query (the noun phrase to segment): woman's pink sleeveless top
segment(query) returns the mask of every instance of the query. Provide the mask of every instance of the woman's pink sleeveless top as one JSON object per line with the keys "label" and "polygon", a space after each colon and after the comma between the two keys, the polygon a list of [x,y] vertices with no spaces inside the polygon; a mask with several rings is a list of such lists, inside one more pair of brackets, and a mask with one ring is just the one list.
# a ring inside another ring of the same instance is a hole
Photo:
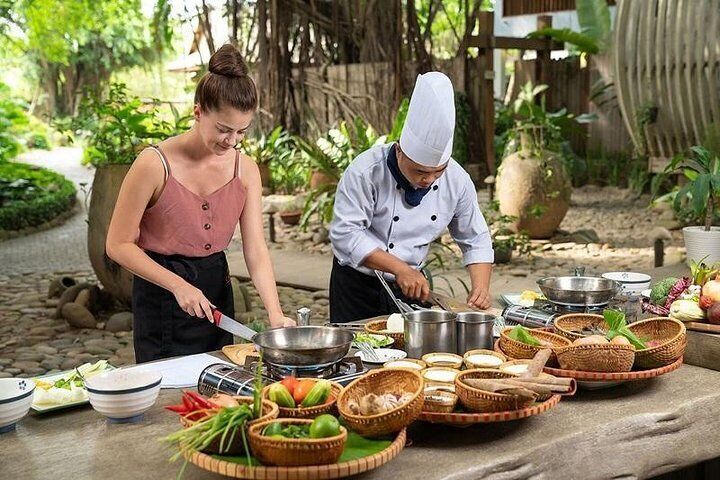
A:
{"label": "woman's pink sleeveless top", "polygon": [[177,254],[190,257],[204,257],[223,250],[228,247],[243,210],[247,192],[239,177],[239,151],[236,155],[234,176],[231,181],[209,195],[204,197],[194,193],[185,187],[173,176],[168,160],[159,147],[149,147],[158,154],[165,168],[166,174],[165,186],[155,204],[145,210],[139,228],[138,246],[142,249],[166,255]]}

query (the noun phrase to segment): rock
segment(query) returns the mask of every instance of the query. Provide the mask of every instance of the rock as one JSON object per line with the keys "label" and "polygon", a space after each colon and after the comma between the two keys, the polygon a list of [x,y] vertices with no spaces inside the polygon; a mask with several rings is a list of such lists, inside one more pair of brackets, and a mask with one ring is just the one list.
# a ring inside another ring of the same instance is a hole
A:
{"label": "rock", "polygon": [[13,376],[12,374],[6,371],[0,371],[0,378],[12,378]]}
{"label": "rock", "polygon": [[75,300],[80,291],[90,286],[90,283],[82,283],[73,286],[65,290],[60,297],[55,313],[55,318],[64,318],[61,314],[63,306],[67,303]]}
{"label": "rock", "polygon": [[105,325],[105,329],[110,332],[116,333],[114,332],[128,331],[132,330],[133,326],[133,316],[132,312],[118,312],[120,313],[113,314],[108,320]]}
{"label": "rock", "polygon": [[65,359],[61,358],[53,357],[54,358],[49,358],[42,361],[40,364],[41,367],[46,369],[47,370],[51,370],[59,368],[64,360]]}
{"label": "rock", "polygon": [[63,361],[60,366],[60,370],[68,370],[73,369],[85,363],[81,360],[74,358],[68,358]]}
{"label": "rock", "polygon": [[9,358],[0,358],[0,367],[6,367],[12,365],[12,363],[15,361]]}
{"label": "rock", "polygon": [[17,375],[23,372],[22,371],[22,370],[18,368],[12,367],[8,367],[3,370],[13,375]]}
{"label": "rock", "polygon": [[54,328],[53,327],[41,326],[37,326],[39,327],[34,327],[29,330],[27,334],[34,335],[40,335],[50,337],[54,336],[56,332]]}
{"label": "rock", "polygon": [[73,302],[84,307],[88,309],[89,310],[90,291],[87,287],[79,292]]}
{"label": "rock", "polygon": [[40,366],[39,362],[29,361],[17,361],[13,364],[13,368],[20,369],[24,371],[26,371],[29,369],[35,369],[39,367]]}
{"label": "rock", "polygon": [[329,297],[329,290],[322,290],[314,292],[313,291],[312,297],[314,300],[321,299],[328,299]]}
{"label": "rock", "polygon": [[75,343],[74,339],[66,338],[63,338],[49,342],[49,345],[56,348],[61,349],[65,347],[69,347],[73,345]]}
{"label": "rock", "polygon": [[77,328],[95,328],[97,321],[90,311],[86,308],[73,302],[63,304],[62,311],[62,316],[68,323],[70,325]]}
{"label": "rock", "polygon": [[56,298],[61,296],[61,294],[69,288],[77,284],[76,280],[74,278],[67,276],[63,276],[61,277],[55,277],[51,282],[48,288],[48,298]]}
{"label": "rock", "polygon": [[113,351],[108,349],[103,348],[98,346],[90,346],[85,348],[85,352],[89,354],[96,355],[107,355],[109,356],[113,354]]}
{"label": "rock", "polygon": [[237,276],[231,276],[231,284],[233,292],[235,315],[252,310],[252,301],[246,286]]}
{"label": "rock", "polygon": [[324,243],[328,241],[329,236],[329,232],[323,227],[321,227],[317,232],[313,234],[312,239],[313,243],[318,244]]}
{"label": "rock", "polygon": [[39,362],[45,359],[45,355],[41,353],[23,353],[18,355],[17,354],[16,360],[19,361],[24,361]]}
{"label": "rock", "polygon": [[562,243],[558,243],[552,244],[552,250],[556,251],[569,250],[576,246],[576,242],[564,242]]}

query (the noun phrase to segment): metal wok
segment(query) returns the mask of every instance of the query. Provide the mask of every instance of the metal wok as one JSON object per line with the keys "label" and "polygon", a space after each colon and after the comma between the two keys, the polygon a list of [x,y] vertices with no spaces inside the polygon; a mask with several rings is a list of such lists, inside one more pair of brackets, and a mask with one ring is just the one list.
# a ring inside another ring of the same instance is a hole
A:
{"label": "metal wok", "polygon": [[598,277],[574,276],[566,276],[562,277],[548,277],[542,278],[537,281],[537,285],[548,300],[556,304],[571,306],[601,306],[606,304],[620,291],[621,285],[617,282],[609,279]]}
{"label": "metal wok", "polygon": [[264,362],[279,366],[296,368],[309,367],[320,367],[332,365],[346,356],[350,349],[354,336],[352,332],[339,328],[320,326],[298,326],[280,328],[263,331],[253,336],[253,341],[261,354]]}

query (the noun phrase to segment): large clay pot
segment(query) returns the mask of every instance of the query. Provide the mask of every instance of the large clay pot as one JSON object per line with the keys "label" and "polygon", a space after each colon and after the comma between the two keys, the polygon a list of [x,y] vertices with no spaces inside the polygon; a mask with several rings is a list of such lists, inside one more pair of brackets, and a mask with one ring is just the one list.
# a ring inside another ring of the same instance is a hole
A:
{"label": "large clay pot", "polygon": [[98,167],[95,173],[90,200],[88,216],[88,252],[91,263],[97,277],[107,291],[111,293],[117,300],[126,305],[130,305],[132,292],[132,274],[123,268],[107,256],[105,246],[109,225],[121,185],[131,165],[107,165]]}
{"label": "large clay pot", "polygon": [[496,194],[502,214],[518,217],[516,221],[511,227],[514,231],[526,231],[532,239],[545,239],[551,237],[564,218],[569,207],[572,188],[570,178],[558,154],[536,146],[532,136],[524,132],[521,135],[520,150],[504,158],[498,172],[496,183]]}
{"label": "large clay pot", "polygon": [[313,171],[310,180],[310,185],[311,189],[315,189],[323,185],[331,185],[337,183],[337,179],[332,176],[319,171]]}

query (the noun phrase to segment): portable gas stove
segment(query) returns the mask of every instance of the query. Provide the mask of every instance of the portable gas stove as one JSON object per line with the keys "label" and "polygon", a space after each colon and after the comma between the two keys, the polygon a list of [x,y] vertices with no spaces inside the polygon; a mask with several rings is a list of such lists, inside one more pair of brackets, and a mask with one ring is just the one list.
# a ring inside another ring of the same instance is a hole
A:
{"label": "portable gas stove", "polygon": [[608,304],[603,305],[585,306],[575,306],[558,304],[547,300],[536,300],[531,308],[519,305],[509,305],[503,310],[502,315],[506,326],[511,326],[519,324],[529,328],[545,328],[552,327],[554,319],[560,315],[576,313],[581,313],[602,314],[603,310],[608,307]]}
{"label": "portable gas stove", "polygon": [[[258,365],[259,357],[248,355],[244,366],[238,366],[221,363],[208,366],[201,374],[198,380],[198,391],[204,395],[211,396],[219,392],[235,395],[252,395],[254,391],[254,385],[255,373]],[[293,375],[297,377],[325,379],[332,380],[344,385],[366,373],[369,369],[365,366],[359,357],[348,356],[329,366],[319,368],[315,367],[289,368],[270,364],[266,362],[262,363],[261,379],[264,387],[289,375]]]}

